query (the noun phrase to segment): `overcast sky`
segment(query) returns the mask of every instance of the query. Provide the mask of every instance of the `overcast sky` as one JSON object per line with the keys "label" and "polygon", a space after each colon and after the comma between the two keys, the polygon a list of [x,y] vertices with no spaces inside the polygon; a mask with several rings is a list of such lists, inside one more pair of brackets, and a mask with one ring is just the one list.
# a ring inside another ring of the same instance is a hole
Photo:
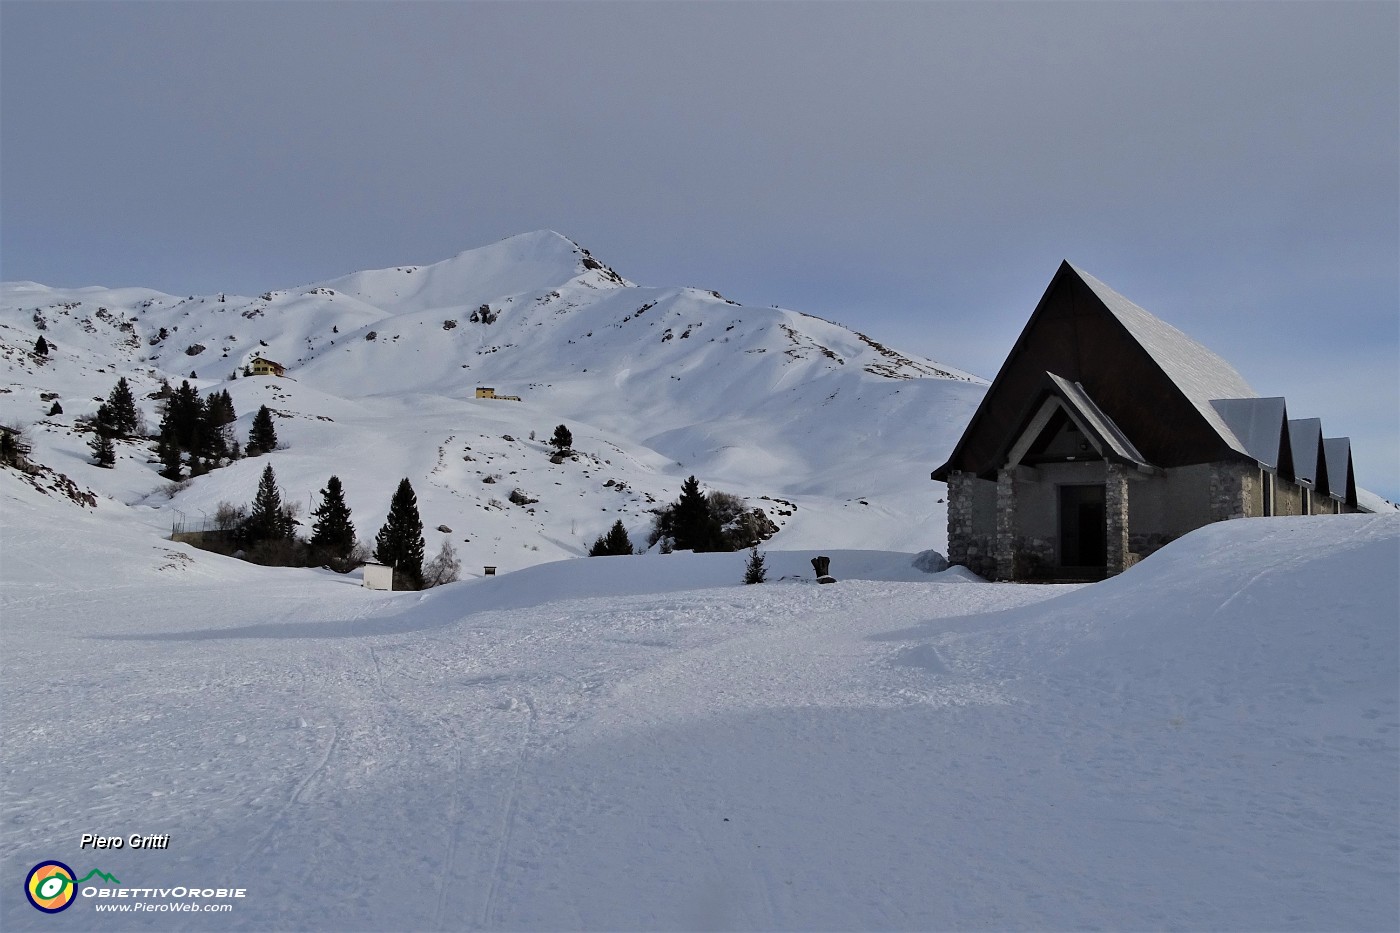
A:
{"label": "overcast sky", "polygon": [[992,377],[1062,258],[1074,263],[1228,358],[1262,395],[1286,395],[1292,417],[1321,416],[1326,434],[1353,436],[1360,482],[1394,499],[1400,485],[1400,3],[1374,3],[180,3],[36,3],[0,2],[0,276],[59,285],[144,285],[172,293],[257,292],[390,265],[433,262],[521,231],[554,228],[640,284],[706,286],[747,304],[777,304],[839,321],[884,342]]}

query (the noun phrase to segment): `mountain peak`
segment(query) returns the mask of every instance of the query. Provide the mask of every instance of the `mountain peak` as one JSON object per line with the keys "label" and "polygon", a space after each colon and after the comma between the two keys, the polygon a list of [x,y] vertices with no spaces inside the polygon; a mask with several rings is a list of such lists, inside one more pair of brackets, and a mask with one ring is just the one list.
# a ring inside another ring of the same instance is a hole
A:
{"label": "mountain peak", "polygon": [[586,275],[593,287],[618,287],[632,284],[592,257],[587,249],[553,230],[540,230],[512,236],[482,247],[465,250],[454,257],[427,265],[412,265],[365,271],[314,284],[359,299],[394,314],[438,308],[467,306],[529,291],[557,288]]}

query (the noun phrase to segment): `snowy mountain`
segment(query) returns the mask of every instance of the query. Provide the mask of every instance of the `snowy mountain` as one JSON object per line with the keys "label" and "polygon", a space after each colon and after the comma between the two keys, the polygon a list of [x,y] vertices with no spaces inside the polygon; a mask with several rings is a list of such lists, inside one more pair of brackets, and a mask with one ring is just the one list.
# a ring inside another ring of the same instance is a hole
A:
{"label": "snowy mountain", "polygon": [[[465,567],[492,564],[509,569],[580,553],[617,518],[644,539],[656,504],[674,499],[685,476],[748,498],[783,528],[775,543],[789,547],[942,548],[945,530],[940,488],[927,480],[928,466],[949,450],[986,387],[982,381],[946,365],[897,352],[844,327],[793,311],[743,306],[701,289],[636,286],[560,234],[544,231],[517,236],[431,265],[380,269],[254,296],[173,296],[138,288],[55,288],[24,282],[0,285],[0,420],[26,425],[36,459],[102,496],[132,507],[154,528],[212,513],[220,502],[247,503],[265,464],[272,463],[286,498],[306,504],[332,473],[342,476],[362,540],[372,539],[400,476],[412,479],[427,528],[449,527]],[[228,389],[240,418],[234,430],[245,442],[253,413],[264,403],[274,410],[282,450],[201,476],[171,498],[146,445],[121,444],[116,470],[97,469],[73,420],[92,413],[122,375],[130,380],[153,427],[159,380],[188,378],[203,392]],[[559,422],[570,426],[579,458],[552,465],[545,442]],[[284,364],[286,377],[233,378],[258,356]],[[30,352],[41,335],[53,348],[43,361]],[[519,402],[475,398],[482,385]],[[515,488],[536,504],[513,506],[507,496]],[[55,399],[64,413],[46,415]]]}

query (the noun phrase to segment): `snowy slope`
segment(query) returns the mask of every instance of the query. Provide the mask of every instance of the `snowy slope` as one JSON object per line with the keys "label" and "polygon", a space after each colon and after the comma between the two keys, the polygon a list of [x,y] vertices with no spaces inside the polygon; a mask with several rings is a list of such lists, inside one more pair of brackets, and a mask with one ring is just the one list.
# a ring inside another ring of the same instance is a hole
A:
{"label": "snowy slope", "polygon": [[[813,585],[804,553],[773,552],[774,575],[805,578],[741,587],[742,555],[679,555],[568,561],[419,594],[369,593],[330,573],[258,568],[152,539],[113,508],[63,508],[0,472],[7,535],[0,570],[0,739],[5,821],[0,824],[0,924],[6,929],[1138,929],[1393,929],[1400,917],[1398,641],[1400,518],[1372,516],[1245,520],[1199,529],[1110,582],[1084,587],[994,585],[911,570],[909,554],[835,553],[836,586]],[[229,914],[96,915],[96,895],[53,917],[37,914],[16,892],[27,868],[46,857],[115,875],[123,887],[238,886],[248,891]],[[80,851],[80,833],[170,833],[168,851]]]}
{"label": "snowy slope", "polygon": [[[39,460],[94,491],[135,507],[152,528],[213,513],[220,501],[248,502],[265,463],[272,463],[287,499],[307,504],[333,472],[343,479],[362,539],[372,539],[401,476],[415,483],[427,527],[447,526],[467,568],[490,564],[509,569],[583,553],[594,538],[620,517],[636,540],[644,537],[657,504],[674,499],[685,476],[750,498],[781,526],[784,547],[941,549],[944,539],[943,488],[927,481],[927,466],[949,449],[986,387],[952,367],[898,353],[861,334],[797,312],[740,306],[702,289],[636,287],[567,238],[548,231],[522,235],[438,263],[370,271],[258,296],[170,296],[144,289],[57,289],[24,282],[0,286],[0,420],[27,424]],[[188,378],[204,391],[228,389],[240,415],[237,434],[245,438],[259,404],[274,409],[283,450],[202,476],[170,499],[145,446],[123,445],[116,471],[95,469],[73,419],[93,413],[120,374],[131,380],[154,427],[158,380]],[[544,443],[558,423],[569,424],[581,459],[553,466]],[[287,378],[229,378],[258,354],[289,366]],[[474,389],[484,384],[521,402],[477,400]],[[45,362],[29,353],[40,333],[55,347]],[[540,501],[527,509],[508,503],[514,488]],[[55,397],[64,414],[45,416]]]}

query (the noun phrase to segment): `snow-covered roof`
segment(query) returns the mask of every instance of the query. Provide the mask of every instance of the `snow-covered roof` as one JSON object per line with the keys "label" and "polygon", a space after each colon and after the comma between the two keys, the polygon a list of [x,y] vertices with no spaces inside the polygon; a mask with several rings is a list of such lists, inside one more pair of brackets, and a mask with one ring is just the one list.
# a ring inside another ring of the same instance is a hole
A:
{"label": "snow-covered roof", "polygon": [[1279,466],[1281,441],[1286,414],[1286,403],[1283,397],[1265,398],[1227,398],[1210,400],[1210,404],[1245,448],[1245,452],[1266,467],[1276,470]]}
{"label": "snow-covered roof", "polygon": [[1364,511],[1374,513],[1393,513],[1400,509],[1397,504],[1363,488],[1357,487],[1357,506]]}
{"label": "snow-covered roof", "polygon": [[1238,437],[1210,401],[1221,399],[1257,398],[1258,394],[1228,362],[1181,331],[1157,318],[1091,275],[1071,265],[1075,272],[1121,323],[1196,408],[1227,445],[1239,452],[1253,457],[1245,442]]}
{"label": "snow-covered roof", "polygon": [[1046,374],[1081,421],[1115,455],[1114,459],[1120,459],[1143,466],[1150,466],[1144,457],[1110,417],[1103,412],[1087,393],[1082,385],[1068,380],[1053,373]]}
{"label": "snow-covered roof", "polygon": [[1339,437],[1322,439],[1323,450],[1331,494],[1337,498],[1345,498],[1349,464],[1351,460],[1349,437]]}
{"label": "snow-covered roof", "polygon": [[[1288,425],[1295,476],[1300,483],[1313,484],[1317,481],[1317,466],[1323,443],[1321,421],[1317,417],[1307,419],[1290,419]],[[1338,479],[1345,484],[1345,472]],[[1332,472],[1328,469],[1329,478]]]}

